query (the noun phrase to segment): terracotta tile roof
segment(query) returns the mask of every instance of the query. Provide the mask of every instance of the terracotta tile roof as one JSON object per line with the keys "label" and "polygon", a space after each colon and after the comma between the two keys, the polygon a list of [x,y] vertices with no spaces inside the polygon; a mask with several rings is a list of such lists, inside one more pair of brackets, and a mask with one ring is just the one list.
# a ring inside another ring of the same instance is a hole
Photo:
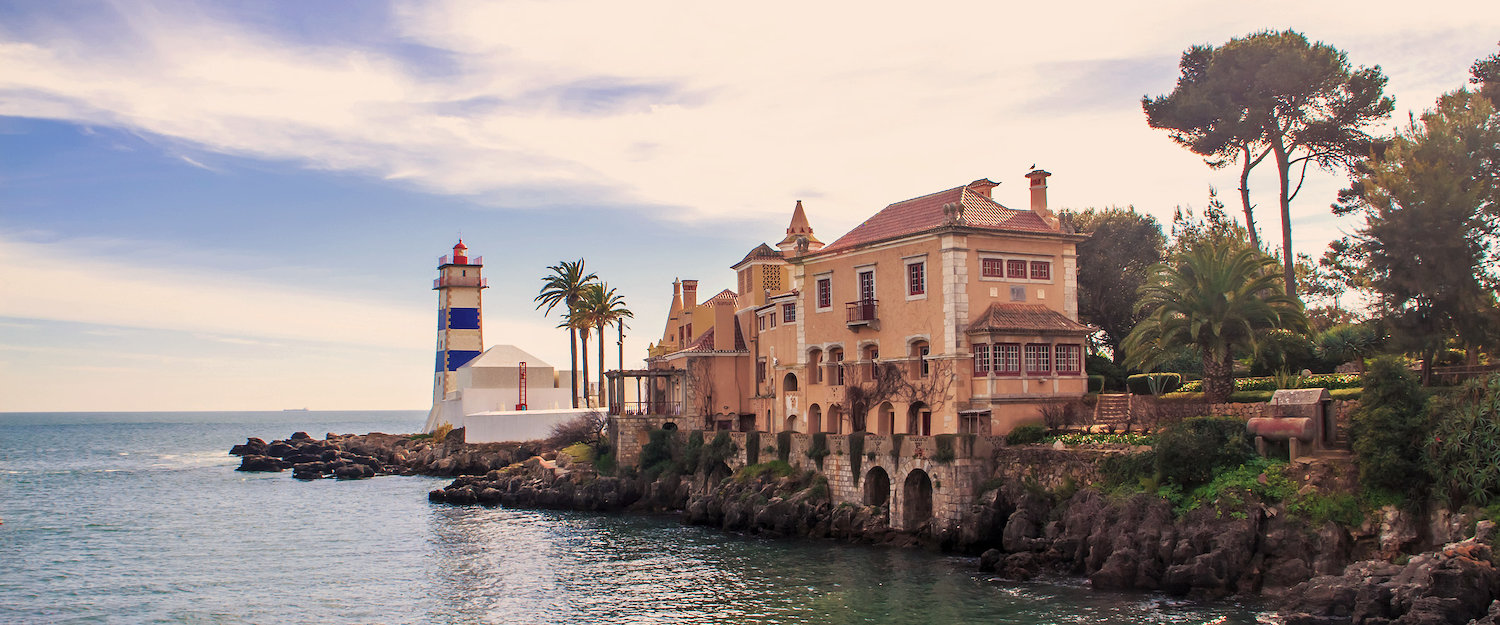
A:
{"label": "terracotta tile roof", "polygon": [[782,254],[777,250],[764,243],[752,250],[740,261],[731,266],[731,268],[736,268],[753,260],[762,259],[774,259],[778,260],[782,259]]}
{"label": "terracotta tile roof", "polygon": [[[710,328],[688,346],[678,352],[714,352],[714,339],[717,328]],[[736,320],[734,326],[734,351],[747,351],[747,346],[740,328],[738,320]]]}
{"label": "terracotta tile roof", "polygon": [[889,205],[823,249],[823,252],[847,248],[924,231],[944,225],[949,220],[943,209],[946,204],[955,203],[963,207],[966,226],[1007,231],[1056,232],[1030,210],[1016,210],[1005,207],[989,197],[989,190],[997,184],[983,179],[966,185]]}
{"label": "terracotta tile roof", "polygon": [[736,306],[738,305],[738,295],[729,289],[725,289],[702,303],[707,304],[713,304],[722,301],[726,301]]}
{"label": "terracotta tile roof", "polygon": [[1085,334],[1094,331],[1090,327],[1071,320],[1059,313],[1043,305],[1037,304],[1002,303],[997,302],[992,304],[972,322],[967,332],[973,333],[988,332],[1012,332],[1016,331],[1050,333]]}

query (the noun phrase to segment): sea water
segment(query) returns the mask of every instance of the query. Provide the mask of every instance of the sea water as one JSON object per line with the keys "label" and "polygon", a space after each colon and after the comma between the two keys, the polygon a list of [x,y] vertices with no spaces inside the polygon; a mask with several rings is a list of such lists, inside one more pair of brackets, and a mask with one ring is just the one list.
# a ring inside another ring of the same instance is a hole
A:
{"label": "sea water", "polygon": [[421,427],[425,412],[149,413],[0,413],[0,623],[1224,623],[1265,623],[1272,618],[1256,605],[1182,602],[1145,594],[1094,592],[1081,580],[1064,578],[1018,584],[978,573],[976,560],[902,549],[859,547],[812,540],[771,540],[681,525],[674,518],[429,505],[425,493],[447,482],[439,478],[387,476],[367,480],[299,482],[286,473],[239,473],[226,449],[252,435],[271,441],[301,430],[320,438],[324,433],[409,432]]}

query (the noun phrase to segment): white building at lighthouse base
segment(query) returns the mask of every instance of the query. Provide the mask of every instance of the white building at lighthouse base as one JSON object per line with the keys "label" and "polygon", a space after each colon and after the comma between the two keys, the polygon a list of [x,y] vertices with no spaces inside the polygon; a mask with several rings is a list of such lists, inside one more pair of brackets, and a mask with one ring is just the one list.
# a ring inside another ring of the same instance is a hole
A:
{"label": "white building at lighthouse base", "polygon": [[[554,370],[551,365],[513,345],[495,345],[455,370],[455,390],[449,392],[431,412],[424,430],[429,433],[444,422],[455,428],[465,428],[465,442],[474,443],[535,440],[546,438],[554,426],[592,410],[571,408],[571,372]],[[524,409],[521,390],[523,367],[525,374]]]}

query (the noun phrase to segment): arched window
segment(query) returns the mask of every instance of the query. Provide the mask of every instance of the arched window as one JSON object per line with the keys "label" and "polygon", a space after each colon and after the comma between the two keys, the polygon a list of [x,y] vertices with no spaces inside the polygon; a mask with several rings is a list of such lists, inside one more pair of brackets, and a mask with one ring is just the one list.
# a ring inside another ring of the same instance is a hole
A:
{"label": "arched window", "polygon": [[783,391],[788,392],[799,391],[798,381],[794,373],[788,372],[783,379]]}
{"label": "arched window", "polygon": [[930,364],[927,359],[930,350],[928,342],[924,340],[918,340],[911,343],[909,355],[912,365],[911,373],[913,378],[927,378],[930,374]]}
{"label": "arched window", "polygon": [[823,382],[822,365],[822,359],[823,355],[820,349],[815,348],[809,351],[808,360],[808,374],[810,378],[810,384],[819,384]]}
{"label": "arched window", "polygon": [[829,370],[829,385],[842,386],[845,384],[845,374],[843,366],[844,356],[844,352],[842,348],[830,348],[828,352]]}

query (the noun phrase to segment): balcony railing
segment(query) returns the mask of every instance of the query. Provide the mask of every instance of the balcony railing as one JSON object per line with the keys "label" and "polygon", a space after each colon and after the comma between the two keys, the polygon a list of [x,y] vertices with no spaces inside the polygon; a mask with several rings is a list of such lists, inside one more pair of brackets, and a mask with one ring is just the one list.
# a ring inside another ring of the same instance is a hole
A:
{"label": "balcony railing", "polygon": [[463,263],[457,263],[448,255],[439,256],[438,262],[439,266],[451,264],[483,265],[483,256],[469,258],[466,257],[466,261]]}
{"label": "balcony railing", "polygon": [[440,277],[433,280],[433,289],[445,287],[474,287],[487,288],[487,278],[458,276],[456,277]]}
{"label": "balcony railing", "polygon": [[869,299],[850,302],[846,303],[847,319],[847,325],[856,325],[869,324],[877,319],[877,308],[878,300]]}

